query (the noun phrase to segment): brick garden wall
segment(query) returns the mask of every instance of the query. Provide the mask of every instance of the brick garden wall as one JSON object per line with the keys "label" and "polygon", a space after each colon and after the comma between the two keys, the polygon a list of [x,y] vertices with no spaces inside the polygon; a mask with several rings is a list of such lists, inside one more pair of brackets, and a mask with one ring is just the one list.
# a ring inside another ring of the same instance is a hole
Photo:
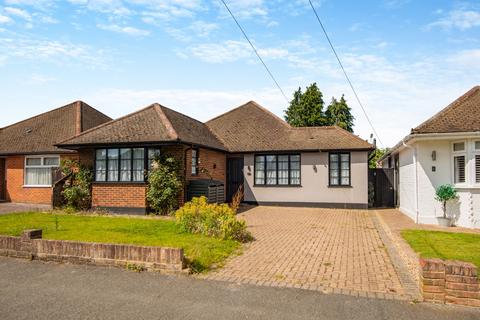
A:
{"label": "brick garden wall", "polygon": [[477,267],[473,264],[459,261],[445,261],[438,259],[420,259],[421,273],[420,281],[421,288],[424,300],[429,302],[453,304],[476,307],[480,307],[480,282],[477,271]]}
{"label": "brick garden wall", "polygon": [[0,255],[20,258],[37,259],[45,261],[67,262],[79,264],[106,265],[124,267],[133,264],[152,271],[181,272],[184,266],[184,258],[183,249],[179,248],[151,247],[127,245],[82,242],[51,240],[42,240],[42,230],[25,230],[21,237],[0,236]]}

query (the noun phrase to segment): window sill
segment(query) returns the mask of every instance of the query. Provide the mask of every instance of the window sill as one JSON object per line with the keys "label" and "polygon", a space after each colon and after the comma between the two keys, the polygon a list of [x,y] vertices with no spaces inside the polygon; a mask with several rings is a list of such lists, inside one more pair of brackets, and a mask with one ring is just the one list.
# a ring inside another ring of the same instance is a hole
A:
{"label": "window sill", "polygon": [[301,185],[266,185],[254,184],[254,187],[267,188],[300,188],[303,186]]}
{"label": "window sill", "polygon": [[52,185],[23,185],[23,188],[52,188]]}
{"label": "window sill", "polygon": [[328,188],[353,188],[353,186],[349,185],[328,185]]}
{"label": "window sill", "polygon": [[91,183],[94,184],[131,184],[146,185],[147,183],[148,182],[140,181],[95,181]]}

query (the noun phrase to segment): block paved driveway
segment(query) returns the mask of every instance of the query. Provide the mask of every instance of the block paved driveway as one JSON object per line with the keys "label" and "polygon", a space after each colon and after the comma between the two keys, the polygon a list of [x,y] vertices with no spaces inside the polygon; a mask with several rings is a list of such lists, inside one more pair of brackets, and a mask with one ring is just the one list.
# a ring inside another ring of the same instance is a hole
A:
{"label": "block paved driveway", "polygon": [[291,287],[361,296],[367,296],[391,299],[409,299],[374,223],[374,212],[361,210],[271,207],[259,206],[238,215],[247,221],[248,227],[257,240],[246,245],[242,255],[231,258],[224,267],[201,276],[208,279],[270,286]]}

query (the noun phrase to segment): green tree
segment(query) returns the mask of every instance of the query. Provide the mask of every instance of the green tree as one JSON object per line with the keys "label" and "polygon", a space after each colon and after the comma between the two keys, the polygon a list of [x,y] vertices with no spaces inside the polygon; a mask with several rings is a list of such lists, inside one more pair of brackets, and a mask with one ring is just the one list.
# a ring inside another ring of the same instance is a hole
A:
{"label": "green tree", "polygon": [[354,117],[351,113],[351,108],[347,104],[343,94],[339,101],[333,97],[331,102],[327,109],[325,115],[329,126],[330,125],[335,125],[340,127],[350,132],[353,132],[353,128],[354,124],[353,123]]}
{"label": "green tree", "polygon": [[171,214],[178,205],[178,196],[183,186],[180,174],[180,164],[173,156],[163,155],[155,159],[152,167],[148,175],[148,185],[146,198],[150,206],[156,213],[165,214]]}
{"label": "green tree", "polygon": [[377,166],[377,161],[385,154],[389,151],[389,148],[381,149],[377,148],[370,157],[369,164],[369,168],[376,168]]}
{"label": "green tree", "polygon": [[303,94],[300,87],[294,92],[292,100],[287,110],[285,110],[285,119],[292,127],[313,126],[323,126],[327,124],[323,110],[324,105],[323,96],[316,83],[314,83],[307,87],[305,92]]}

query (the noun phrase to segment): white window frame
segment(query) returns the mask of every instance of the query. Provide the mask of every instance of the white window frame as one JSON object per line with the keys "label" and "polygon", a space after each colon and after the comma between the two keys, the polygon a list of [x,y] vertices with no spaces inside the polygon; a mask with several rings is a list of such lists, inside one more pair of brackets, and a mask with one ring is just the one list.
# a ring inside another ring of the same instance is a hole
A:
{"label": "white window frame", "polygon": [[476,156],[480,156],[480,148],[476,150],[475,143],[478,142],[480,143],[480,140],[472,140],[471,147],[471,160],[472,162],[471,185],[478,187],[480,186],[480,182],[477,182],[476,179],[476,162],[475,158]]}
{"label": "white window frame", "polygon": [[[23,176],[24,183],[23,187],[30,188],[48,188],[52,187],[53,183],[53,180],[51,184],[47,185],[30,185],[26,183],[27,174],[27,168],[59,168],[60,166],[60,155],[56,155],[54,154],[52,155],[29,155],[24,157],[24,168],[23,172],[24,174],[24,178]],[[44,159],[47,158],[58,158],[58,165],[44,165]],[[27,159],[41,159],[41,165],[27,165]]]}
{"label": "white window frame", "polygon": [[[460,141],[455,141],[451,142],[451,180],[453,185],[457,187],[464,187],[468,185],[469,181],[469,174],[470,172],[468,162],[469,164],[468,149],[468,141],[466,140],[458,140]],[[455,157],[457,157],[458,156],[464,156],[465,168],[465,181],[461,183],[456,183],[455,180]],[[454,144],[458,144],[456,143],[463,143],[464,145],[464,150],[460,151],[455,151],[454,148]]]}

